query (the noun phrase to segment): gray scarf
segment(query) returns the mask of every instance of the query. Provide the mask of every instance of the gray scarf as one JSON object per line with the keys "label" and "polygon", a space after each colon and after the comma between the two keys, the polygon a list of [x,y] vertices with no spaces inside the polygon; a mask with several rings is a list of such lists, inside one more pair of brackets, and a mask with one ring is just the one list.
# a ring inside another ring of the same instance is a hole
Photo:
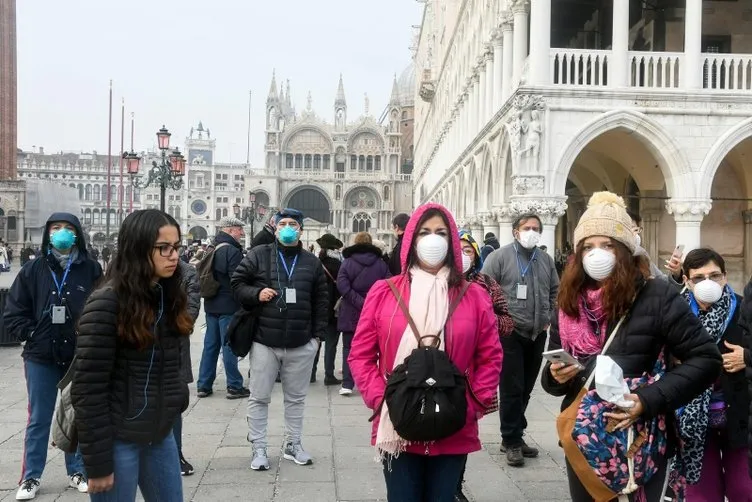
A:
{"label": "gray scarf", "polygon": [[71,248],[68,254],[63,254],[52,246],[50,246],[50,250],[52,254],[56,259],[62,268],[65,269],[69,262],[73,262],[77,259],[79,254],[78,250],[75,246]]}

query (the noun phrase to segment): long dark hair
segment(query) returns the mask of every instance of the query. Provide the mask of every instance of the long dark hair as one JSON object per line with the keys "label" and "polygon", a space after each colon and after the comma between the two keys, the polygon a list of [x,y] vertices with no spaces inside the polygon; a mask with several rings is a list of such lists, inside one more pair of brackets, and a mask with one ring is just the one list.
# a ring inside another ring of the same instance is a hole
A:
{"label": "long dark hair", "polygon": [[[108,269],[106,279],[119,298],[118,331],[119,337],[141,349],[145,348],[153,339],[152,329],[156,320],[159,297],[155,292],[152,284],[154,276],[152,254],[160,229],[165,226],[175,226],[180,237],[180,226],[172,216],[156,209],[149,209],[136,211],[127,216],[121,226],[118,236],[118,251]],[[164,321],[181,335],[189,335],[194,323],[187,311],[187,296],[182,287],[182,274],[179,265],[172,277],[158,281],[162,291]]]}
{"label": "long dark hair", "polygon": [[422,226],[426,221],[438,215],[447,227],[447,237],[449,241],[448,251],[443,265],[449,266],[449,271],[448,283],[449,287],[454,287],[460,285],[464,279],[461,273],[457,269],[455,263],[453,239],[458,237],[453,235],[448,221],[445,214],[440,209],[432,208],[425,211],[415,227],[415,231],[412,237],[412,241],[409,245],[409,249],[407,257],[407,269],[408,271],[414,266],[418,265],[419,260],[417,256],[416,248],[416,244],[419,233]]}
{"label": "long dark hair", "polygon": [[[611,238],[616,258],[614,269],[607,279],[602,281],[603,295],[603,310],[607,315],[609,321],[614,321],[626,313],[629,309],[639,287],[650,276],[649,261],[644,255],[634,256],[625,245]],[[583,240],[577,246],[575,258],[565,269],[560,284],[557,303],[561,310],[571,317],[579,317],[579,300],[585,289],[596,286],[596,282],[586,274],[582,262],[584,251]]]}

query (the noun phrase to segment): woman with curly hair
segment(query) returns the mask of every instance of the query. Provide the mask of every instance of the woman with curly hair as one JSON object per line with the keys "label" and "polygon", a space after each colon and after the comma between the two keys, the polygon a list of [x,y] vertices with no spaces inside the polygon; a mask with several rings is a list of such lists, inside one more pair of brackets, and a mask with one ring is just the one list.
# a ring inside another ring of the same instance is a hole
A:
{"label": "woman with curly hair", "polygon": [[135,501],[138,488],[147,502],[178,502],[183,500],[179,455],[172,429],[178,417],[187,407],[189,397],[187,385],[181,375],[181,338],[191,333],[193,321],[187,309],[187,296],[181,285],[182,274],[178,265],[181,247],[181,237],[178,223],[166,213],[151,209],[133,212],[123,221],[118,238],[118,252],[107,272],[105,284],[90,296],[81,315],[71,394],[82,455],[89,480],[89,492],[92,502]]}

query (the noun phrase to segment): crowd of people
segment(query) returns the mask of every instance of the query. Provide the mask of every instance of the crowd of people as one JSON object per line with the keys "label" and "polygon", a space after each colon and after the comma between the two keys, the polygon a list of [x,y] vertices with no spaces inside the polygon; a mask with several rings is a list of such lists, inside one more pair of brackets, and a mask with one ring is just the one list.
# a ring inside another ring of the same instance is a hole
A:
{"label": "crowd of people", "polygon": [[[683,258],[675,254],[660,268],[641,247],[640,216],[628,213],[621,197],[604,191],[593,195],[577,226],[565,261],[550,256],[541,244],[544,223],[536,213],[520,214],[512,224],[514,241],[502,247],[492,232],[480,242],[458,227],[450,210],[431,202],[392,219],[396,244],[389,252],[367,232],[358,233],[347,246],[331,233],[317,238],[318,256],[301,241],[305,215],[293,208],[281,209],[254,238],[249,249],[243,249],[244,222],[224,217],[213,242],[184,249],[179,223],[159,210],[139,210],[125,218],[118,235],[118,247],[104,273],[75,216],[57,212],[49,217],[40,249],[22,253],[24,263],[10,291],[4,315],[7,329],[22,341],[29,411],[17,500],[32,500],[40,489],[60,380],[68,379],[78,447],[64,454],[69,486],[97,501],[134,501],[139,489],[147,502],[183,501],[181,476],[195,472],[183,453],[181,415],[187,408],[192,374],[189,338],[202,305],[207,321],[195,389],[200,400],[213,398],[220,352],[226,377],[225,399],[246,399],[250,468],[259,472],[270,468],[269,407],[275,382],[281,382],[284,405],[284,459],[305,467],[316,460],[303,444],[305,401],[323,351],[324,386],[338,386],[342,400],[358,392],[372,415],[371,443],[381,461],[389,502],[464,501],[463,482],[468,454],[481,449],[478,420],[498,412],[502,453],[508,465],[519,469],[541,452],[526,436],[528,402],[536,382],[563,402],[556,423],[572,501],[630,500],[749,501],[752,493],[751,400],[752,384],[752,281],[740,297],[728,283],[724,258],[710,248],[693,249]],[[247,379],[240,371],[230,332],[240,329],[239,316],[252,321],[241,326],[250,350]],[[335,371],[340,338],[342,378]]]}

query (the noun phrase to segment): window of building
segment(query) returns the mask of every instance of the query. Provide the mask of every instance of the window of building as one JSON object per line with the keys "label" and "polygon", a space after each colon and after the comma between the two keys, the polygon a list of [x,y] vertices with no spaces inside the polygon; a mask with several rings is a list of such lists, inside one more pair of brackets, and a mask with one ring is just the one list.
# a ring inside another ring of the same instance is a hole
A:
{"label": "window of building", "polygon": [[303,165],[303,158],[302,154],[296,154],[295,157],[295,168],[298,169],[302,169]]}
{"label": "window of building", "polygon": [[223,197],[223,198],[222,202],[224,203],[228,203],[228,197]]}
{"label": "window of building", "polygon": [[215,178],[217,180],[221,180],[222,178],[220,173],[216,173]]}
{"label": "window of building", "polygon": [[355,170],[357,169],[358,161],[358,157],[352,154],[350,164],[351,170]]}
{"label": "window of building", "polygon": [[293,169],[294,156],[291,154],[286,154],[285,159],[285,168],[289,169]]}
{"label": "window of building", "polygon": [[216,220],[220,220],[222,217],[222,210],[219,208],[217,208],[215,212]]}
{"label": "window of building", "polygon": [[323,156],[323,169],[327,170],[330,169],[330,155],[326,154],[324,155]]}
{"label": "window of building", "polygon": [[313,156],[313,168],[319,170],[321,169],[321,156],[317,154]]}
{"label": "window of building", "polygon": [[381,170],[381,158],[380,156],[376,156],[374,160],[374,166],[375,170]]}

